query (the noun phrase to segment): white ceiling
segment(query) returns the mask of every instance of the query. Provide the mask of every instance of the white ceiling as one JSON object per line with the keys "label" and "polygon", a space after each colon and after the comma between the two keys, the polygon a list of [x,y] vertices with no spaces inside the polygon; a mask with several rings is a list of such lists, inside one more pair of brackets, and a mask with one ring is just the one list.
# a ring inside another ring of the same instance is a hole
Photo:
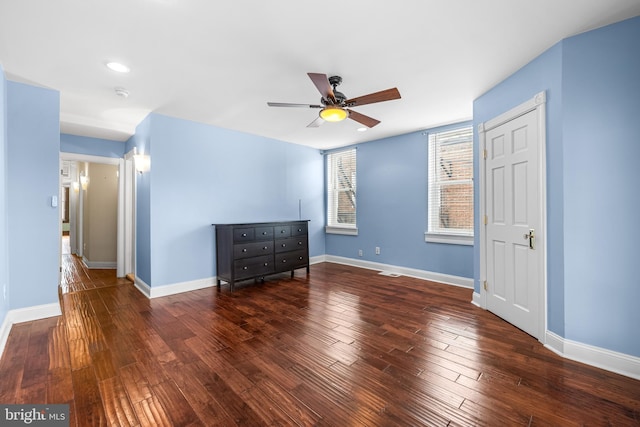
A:
{"label": "white ceiling", "polygon": [[[351,0],[323,4],[297,0],[55,0],[1,0],[0,5],[0,60],[8,79],[59,90],[61,129],[64,133],[125,141],[149,111],[318,148],[329,148],[396,135],[471,118],[473,100],[563,38],[640,14],[640,0],[405,0]],[[317,104],[321,96],[305,73],[311,72],[343,76],[343,84],[337,89],[350,98],[397,86],[403,99],[353,108],[382,122],[366,132],[355,132],[360,125],[352,120],[310,128],[305,127],[317,117],[318,110],[268,107],[266,101]],[[117,74],[104,67],[107,61],[119,61],[132,68],[129,74]],[[124,87],[131,95],[126,99],[115,95],[114,87]]]}

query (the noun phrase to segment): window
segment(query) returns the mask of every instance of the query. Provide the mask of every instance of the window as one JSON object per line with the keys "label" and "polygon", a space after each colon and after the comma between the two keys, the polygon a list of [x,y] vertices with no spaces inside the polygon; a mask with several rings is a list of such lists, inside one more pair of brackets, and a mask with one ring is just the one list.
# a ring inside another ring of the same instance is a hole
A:
{"label": "window", "polygon": [[428,163],[428,224],[426,236],[426,241],[444,243],[473,244],[473,134],[471,126],[459,129],[429,134],[428,150],[429,154]]}
{"label": "window", "polygon": [[328,197],[327,204],[328,209],[327,216],[327,224],[326,231],[331,233],[344,234],[357,234],[356,221],[356,148],[344,151],[332,152],[327,155],[327,193]]}

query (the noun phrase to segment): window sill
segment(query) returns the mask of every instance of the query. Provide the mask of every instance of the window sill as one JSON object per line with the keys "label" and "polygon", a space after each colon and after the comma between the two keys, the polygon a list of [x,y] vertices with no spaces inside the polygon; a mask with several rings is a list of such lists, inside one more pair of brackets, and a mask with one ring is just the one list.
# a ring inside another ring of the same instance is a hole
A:
{"label": "window sill", "polygon": [[467,236],[447,234],[443,234],[425,233],[425,242],[432,243],[452,244],[461,245],[474,246],[474,236]]}
{"label": "window sill", "polygon": [[353,227],[342,227],[330,226],[326,226],[325,229],[325,233],[330,234],[351,235],[358,235],[358,229]]}

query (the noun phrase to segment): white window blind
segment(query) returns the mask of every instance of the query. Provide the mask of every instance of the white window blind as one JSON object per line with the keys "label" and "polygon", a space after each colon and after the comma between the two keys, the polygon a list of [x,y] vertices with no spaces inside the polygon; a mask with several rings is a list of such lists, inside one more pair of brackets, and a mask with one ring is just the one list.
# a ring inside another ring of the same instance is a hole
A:
{"label": "white window blind", "polygon": [[327,190],[328,198],[327,205],[328,209],[327,216],[327,228],[356,228],[356,148],[343,151],[329,153],[327,156]]}
{"label": "white window blind", "polygon": [[460,129],[429,134],[428,183],[428,235],[473,236],[473,134],[471,126]]}

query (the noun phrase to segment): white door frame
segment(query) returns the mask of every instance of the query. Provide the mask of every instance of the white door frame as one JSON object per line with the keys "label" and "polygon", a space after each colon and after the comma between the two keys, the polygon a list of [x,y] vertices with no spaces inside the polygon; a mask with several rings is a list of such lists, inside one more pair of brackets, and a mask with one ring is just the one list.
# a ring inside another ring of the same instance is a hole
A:
{"label": "white door frame", "polygon": [[[124,235],[123,224],[125,212],[125,206],[123,186],[123,180],[119,178],[118,191],[117,224],[117,277],[124,277],[124,262],[125,254]],[[64,153],[60,152],[60,160],[67,160],[71,161],[95,163],[102,164],[117,165],[119,177],[125,176],[125,162],[123,158],[116,158],[70,153]],[[61,240],[61,232],[60,237]],[[61,251],[61,243],[60,248]]]}
{"label": "white door frame", "polygon": [[138,153],[135,146],[132,150],[125,154],[124,159],[124,173],[121,181],[122,187],[121,187],[124,209],[123,225],[122,229],[124,241],[124,257],[123,274],[135,273],[136,258],[135,233],[135,218],[136,180],[137,176],[135,166],[134,156]]}
{"label": "white door frame", "polygon": [[539,165],[539,197],[540,230],[536,230],[536,234],[544,236],[542,244],[536,248],[541,251],[541,270],[539,274],[542,288],[539,294],[539,334],[536,338],[544,344],[547,327],[547,246],[546,221],[547,217],[546,194],[546,93],[542,91],[529,100],[510,110],[492,119],[478,125],[479,142],[478,146],[479,154],[479,190],[480,234],[479,238],[480,260],[480,305],[483,309],[487,309],[487,293],[484,284],[487,279],[486,228],[486,184],[484,155],[486,148],[486,132],[529,112],[536,111],[537,116],[539,139],[538,161]]}

